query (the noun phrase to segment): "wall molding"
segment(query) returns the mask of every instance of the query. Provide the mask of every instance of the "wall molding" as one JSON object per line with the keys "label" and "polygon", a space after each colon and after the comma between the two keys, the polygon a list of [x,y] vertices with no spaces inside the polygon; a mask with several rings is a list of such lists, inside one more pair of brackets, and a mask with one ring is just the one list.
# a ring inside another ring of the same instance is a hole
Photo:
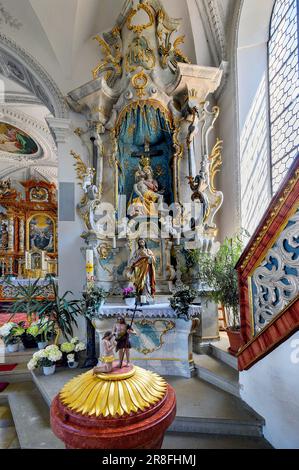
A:
{"label": "wall molding", "polygon": [[19,46],[12,40],[2,33],[0,33],[0,74],[14,81],[25,88],[41,100],[44,105],[50,110],[55,117],[62,118],[67,118],[69,113],[65,99],[54,81],[47,72],[36,60],[32,55]]}

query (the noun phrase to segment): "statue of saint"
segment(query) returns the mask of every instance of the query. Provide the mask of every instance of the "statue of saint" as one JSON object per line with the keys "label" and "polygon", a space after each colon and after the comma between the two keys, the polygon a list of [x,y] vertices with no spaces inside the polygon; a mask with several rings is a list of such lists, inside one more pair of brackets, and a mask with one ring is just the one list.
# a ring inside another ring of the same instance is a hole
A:
{"label": "statue of saint", "polygon": [[143,157],[141,160],[142,168],[140,165],[135,175],[135,182],[132,195],[129,202],[128,211],[128,216],[133,217],[140,215],[153,216],[159,214],[157,209],[163,205],[163,195],[159,191],[158,184],[153,175],[153,171],[150,165],[148,158]]}
{"label": "statue of saint", "polygon": [[152,251],[147,248],[146,240],[140,238],[138,241],[138,247],[137,249],[129,261],[128,267],[128,271],[131,275],[133,284],[134,284],[138,296],[146,296],[148,301],[151,301],[155,295],[156,287],[156,283],[155,266],[156,262],[155,257]]}

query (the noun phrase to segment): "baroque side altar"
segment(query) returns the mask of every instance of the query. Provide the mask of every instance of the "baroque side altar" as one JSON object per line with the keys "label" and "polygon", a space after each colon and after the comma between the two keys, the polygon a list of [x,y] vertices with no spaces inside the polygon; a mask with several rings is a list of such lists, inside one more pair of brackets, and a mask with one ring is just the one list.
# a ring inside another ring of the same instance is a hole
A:
{"label": "baroque side altar", "polygon": [[[217,68],[192,65],[180,49],[185,36],[176,36],[181,21],[170,17],[159,0],[137,1],[127,1],[112,30],[95,36],[104,57],[93,71],[93,80],[68,94],[68,101],[73,110],[85,114],[88,122],[85,128],[78,128],[75,132],[89,150],[89,161],[85,161],[75,152],[71,151],[83,195],[78,210],[84,224],[83,238],[90,257],[88,270],[93,282],[111,293],[96,322],[96,328],[101,332],[110,326],[110,322],[125,309],[120,297],[123,288],[131,284],[150,305],[143,309],[142,318],[135,320],[141,335],[151,331],[149,344],[135,345],[135,352],[141,361],[165,360],[168,368],[176,367],[179,374],[188,376],[192,367],[192,348],[191,344],[192,320],[185,322],[169,312],[168,298],[173,291],[185,284],[197,286],[196,276],[191,273],[184,274],[184,250],[198,249],[204,252],[216,253],[218,247],[215,217],[223,202],[223,194],[215,187],[215,177],[221,165],[222,141],[210,138],[220,109],[209,105],[208,95],[216,91],[221,81],[222,71]],[[183,357],[175,357],[170,342],[183,352]],[[191,317],[199,317],[203,309],[191,307]],[[166,372],[161,365],[160,372]],[[185,363],[182,369],[179,362]]]}

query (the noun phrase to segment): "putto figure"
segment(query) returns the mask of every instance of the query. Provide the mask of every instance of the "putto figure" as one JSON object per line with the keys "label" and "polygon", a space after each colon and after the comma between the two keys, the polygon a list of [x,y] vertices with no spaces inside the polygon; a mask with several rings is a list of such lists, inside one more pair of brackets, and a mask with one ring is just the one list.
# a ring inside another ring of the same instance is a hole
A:
{"label": "putto figure", "polygon": [[128,268],[128,272],[135,287],[138,297],[146,296],[148,302],[152,301],[156,291],[156,275],[155,270],[156,260],[154,254],[149,248],[148,250],[146,241],[141,237],[138,241],[138,247],[132,257],[129,261]]}

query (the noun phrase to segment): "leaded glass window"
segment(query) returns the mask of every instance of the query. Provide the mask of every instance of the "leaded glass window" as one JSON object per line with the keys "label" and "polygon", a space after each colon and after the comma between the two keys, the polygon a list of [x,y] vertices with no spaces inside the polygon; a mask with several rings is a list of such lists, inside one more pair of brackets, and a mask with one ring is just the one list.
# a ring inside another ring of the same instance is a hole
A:
{"label": "leaded glass window", "polygon": [[272,188],[273,194],[277,191],[281,183],[293,161],[298,156],[299,142],[299,104],[298,93],[299,87],[298,44],[298,0],[276,0],[273,11],[270,28],[270,37],[268,46],[269,64],[270,121],[271,131],[271,146]]}

